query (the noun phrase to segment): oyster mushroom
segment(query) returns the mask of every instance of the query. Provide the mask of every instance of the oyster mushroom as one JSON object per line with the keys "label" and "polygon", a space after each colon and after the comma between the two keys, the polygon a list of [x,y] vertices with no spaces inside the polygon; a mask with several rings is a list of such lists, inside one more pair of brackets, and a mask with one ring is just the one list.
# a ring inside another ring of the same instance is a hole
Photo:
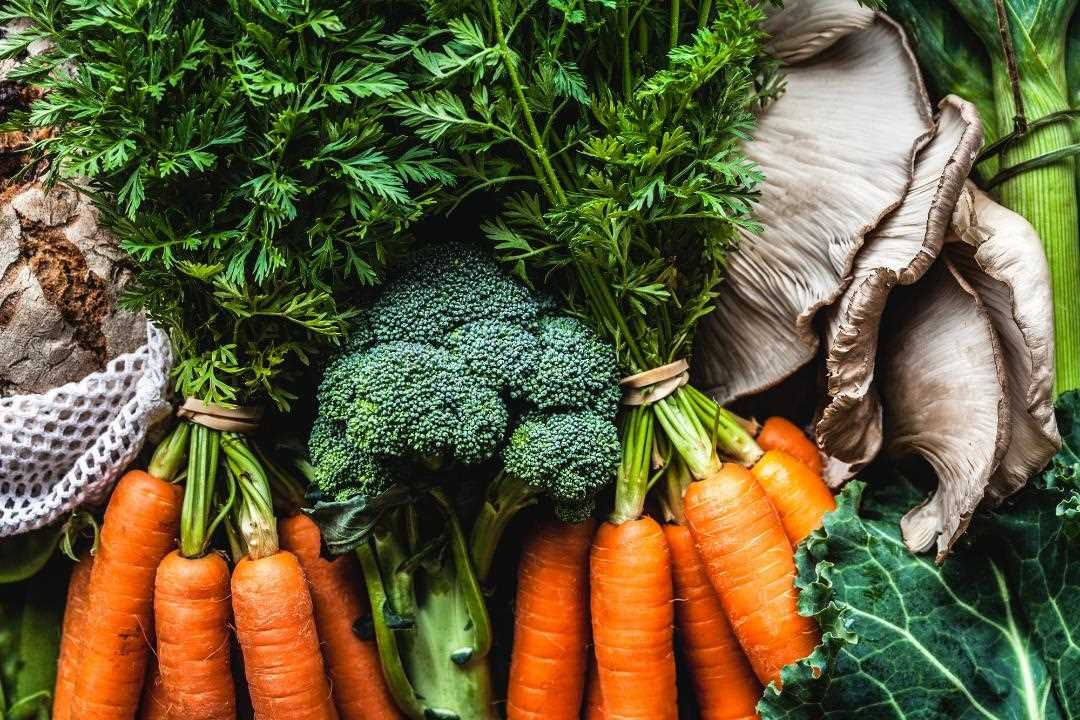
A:
{"label": "oyster mushroom", "polygon": [[781,61],[789,64],[803,61],[817,54],[848,34],[869,27],[874,22],[874,11],[853,0],[787,0],[782,6],[766,5],[766,12],[768,16],[762,27],[770,36],[769,49]]}
{"label": "oyster mushroom", "polygon": [[900,207],[870,234],[855,260],[851,281],[837,303],[824,312],[825,359],[828,398],[816,425],[817,442],[834,461],[830,465],[829,483],[836,486],[875,457],[882,444],[882,412],[873,381],[880,319],[890,292],[896,285],[909,285],[921,278],[941,250],[953,210],[982,142],[982,132],[975,106],[951,95],[941,102],[935,136],[916,158],[915,177]]}
{"label": "oyster mushroom", "polygon": [[[806,61],[786,68],[786,92],[761,116],[755,138],[745,149],[767,177],[756,211],[764,230],[760,236],[745,235],[730,261],[727,280],[717,302],[717,310],[702,322],[695,369],[699,383],[723,403],[774,386],[814,357],[819,343],[812,321],[817,310],[834,302],[847,286],[855,257],[868,233],[900,203],[911,181],[915,153],[928,142],[935,125],[913,56],[896,24],[879,14],[868,28],[848,35]],[[797,36],[798,27],[778,28],[781,37]]]}
{"label": "oyster mushroom", "polygon": [[1053,413],[1053,322],[1047,263],[1037,233],[1022,217],[1002,207],[968,182],[956,206],[941,259],[916,287],[903,291],[902,303],[890,308],[879,354],[887,449],[892,454],[921,454],[937,472],[939,486],[927,501],[907,514],[901,524],[906,544],[916,552],[936,545],[939,560],[946,554],[980,504],[995,504],[1024,485],[1032,474],[1043,468],[1061,444]]}
{"label": "oyster mushroom", "polygon": [[1010,415],[1005,386],[1006,369],[989,312],[977,293],[947,256],[932,266],[920,284],[895,292],[883,324],[879,363],[880,385],[884,402],[887,451],[896,455],[921,454],[937,474],[939,486],[926,501],[906,514],[900,524],[905,542],[913,552],[925,551],[936,545],[941,559],[967,526],[972,514],[982,501],[991,478],[1008,445]]}
{"label": "oyster mushroom", "polygon": [[1012,435],[1006,454],[991,478],[987,493],[988,500],[995,503],[1022,487],[1032,475],[1042,469],[1060,446],[1061,442],[1055,420],[1053,402],[1053,308],[1048,265],[1039,237],[1034,229],[1023,217],[996,203],[970,182],[955,214],[947,248],[949,256],[979,294],[989,312],[1003,352],[1006,368]]}

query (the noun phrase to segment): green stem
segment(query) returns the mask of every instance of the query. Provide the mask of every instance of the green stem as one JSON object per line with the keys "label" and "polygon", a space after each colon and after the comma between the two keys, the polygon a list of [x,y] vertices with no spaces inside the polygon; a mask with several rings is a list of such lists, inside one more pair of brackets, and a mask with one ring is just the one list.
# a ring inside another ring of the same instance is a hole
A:
{"label": "green stem", "polygon": [[499,0],[490,0],[493,25],[500,51],[500,55],[507,73],[521,113],[525,121],[534,145],[535,158],[532,162],[536,171],[535,163],[539,161],[541,172],[537,172],[538,178],[542,178],[556,204],[565,204],[566,197],[546,151],[542,137],[537,126],[527,99],[512,55],[509,48],[503,27]]}
{"label": "green stem", "polygon": [[188,441],[192,424],[186,421],[181,421],[157,447],[148,466],[148,474],[156,478],[171,482],[176,476],[184,465],[187,458],[188,448]]}
{"label": "green stem", "polygon": [[701,6],[699,10],[698,23],[698,29],[704,28],[708,24],[711,10],[712,0],[702,0]]}
{"label": "green stem", "polygon": [[190,448],[181,517],[180,542],[180,553],[187,558],[197,558],[204,555],[210,539],[210,513],[214,497],[214,489],[218,468],[220,432],[194,423],[190,435]]}
{"label": "green stem", "polygon": [[669,50],[678,45],[680,24],[680,0],[671,0],[670,15],[669,40],[668,44]]}
{"label": "green stem", "polygon": [[719,462],[712,439],[700,421],[698,415],[683,386],[670,395],[653,404],[658,421],[672,447],[685,462],[695,478],[702,479],[710,476],[719,468]]}
{"label": "green stem", "polygon": [[693,478],[685,463],[680,457],[676,456],[666,470],[664,481],[664,496],[663,505],[669,520],[681,525],[685,524],[685,517],[683,497]]}
{"label": "green stem", "polygon": [[374,630],[384,680],[399,709],[412,720],[426,720],[425,709],[418,700],[407,675],[397,644],[393,629],[389,627],[386,618],[390,607],[382,576],[368,539],[357,547],[356,554],[360,562],[370,604]]}
{"label": "green stem", "polygon": [[248,556],[254,561],[277,553],[279,549],[272,494],[266,472],[241,435],[227,432],[221,436],[221,447],[225,457],[225,465],[239,489],[234,515],[237,530],[243,542]]}
{"label": "green stem", "polygon": [[619,0],[619,14],[620,36],[622,51],[622,79],[624,99],[629,100],[632,94],[633,84],[630,50],[629,0]]}
{"label": "green stem", "polygon": [[489,654],[492,642],[493,632],[481,586],[472,565],[472,560],[465,537],[452,505],[444,493],[438,489],[430,491],[431,496],[440,507],[447,521],[450,534],[449,545],[455,566],[459,584],[463,591],[466,606],[473,622],[472,632],[475,639],[474,657],[483,658]]}
{"label": "green stem", "polygon": [[638,519],[643,514],[646,496],[650,485],[650,470],[655,430],[655,416],[650,406],[636,406],[625,411],[622,421],[622,458],[617,475],[614,508],[610,518],[610,523],[617,524]]}
{"label": "green stem", "polygon": [[[1042,240],[1049,264],[1054,305],[1056,393],[1080,388],[1080,239],[1075,160],[1068,158],[1051,165],[1030,170],[1002,183],[996,191],[1002,204],[1024,216],[1034,227]],[[1069,108],[1064,91],[1064,61],[1059,68],[1045,69],[1050,76],[1022,67],[1020,89],[1027,116],[1034,119]],[[1034,130],[1001,155],[1003,168],[1067,147],[1074,141],[1070,124],[1058,123]],[[998,59],[993,67],[998,122],[1003,127],[1010,127],[1015,112],[1008,72],[1004,62]]]}
{"label": "green stem", "polygon": [[283,469],[280,465],[269,458],[257,445],[252,445],[253,449],[268,475],[275,508],[284,515],[296,514],[304,506],[305,500],[304,489],[301,483]]}
{"label": "green stem", "polygon": [[487,581],[499,542],[506,528],[519,511],[536,502],[539,493],[525,483],[501,472],[488,486],[483,504],[474,523],[470,536],[470,553],[478,580],[483,584]]}
{"label": "green stem", "polygon": [[748,467],[754,465],[763,454],[762,450],[737,416],[691,385],[686,385],[682,389],[687,399],[694,408],[703,426],[710,432],[714,446],[718,447],[723,453]]}

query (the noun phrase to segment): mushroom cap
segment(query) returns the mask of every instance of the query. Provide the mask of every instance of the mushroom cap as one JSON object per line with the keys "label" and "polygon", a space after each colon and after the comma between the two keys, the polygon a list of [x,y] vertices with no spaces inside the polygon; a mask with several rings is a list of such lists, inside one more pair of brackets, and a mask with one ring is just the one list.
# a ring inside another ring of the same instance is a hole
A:
{"label": "mushroom cap", "polygon": [[853,0],[787,0],[782,6],[766,5],[767,18],[762,27],[770,37],[768,45],[770,51],[786,65],[803,61],[819,53],[850,33],[864,29],[874,22],[874,11]]}
{"label": "mushroom cap", "polygon": [[829,475],[830,484],[841,482],[874,458],[882,444],[882,414],[879,398],[873,386],[880,319],[890,292],[896,285],[908,285],[920,279],[941,251],[954,207],[982,143],[982,128],[974,105],[950,95],[941,101],[934,139],[917,154],[914,178],[901,204],[868,237],[853,263],[852,279],[837,303],[824,311],[825,361],[827,376],[827,402],[820,413],[816,428],[817,439],[826,453],[844,464],[842,476]]}
{"label": "mushroom cap", "polygon": [[1005,453],[1010,437],[1009,401],[1005,391],[1006,371],[990,313],[977,293],[947,256],[943,256],[918,285],[897,290],[884,319],[879,361],[880,390],[884,401],[886,449],[892,455],[920,454],[929,462],[938,477],[938,487],[926,501],[906,514],[901,524],[904,541],[913,552],[926,551],[936,544],[941,559],[968,525],[971,515],[983,500],[990,478]]}
{"label": "mushroom cap", "polygon": [[961,201],[957,206],[947,246],[948,255],[979,294],[990,315],[1003,352],[1006,370],[1012,435],[1006,454],[991,478],[986,499],[995,504],[1022,487],[1033,474],[1044,468],[1061,444],[1054,413],[1053,303],[1047,259],[1037,232],[1022,216],[998,204],[969,182]]}
{"label": "mushroom cap", "polygon": [[760,235],[744,234],[739,251],[731,256],[727,279],[717,301],[717,310],[702,321],[695,369],[700,387],[707,388],[721,403],[774,386],[814,357],[819,342],[811,321],[818,310],[836,300],[848,284],[855,257],[869,232],[900,204],[911,181],[915,155],[929,140],[935,126],[914,58],[897,25],[879,14],[868,28],[847,35],[807,61],[786,68],[786,92],[763,113],[755,137],[744,149],[768,178],[755,212],[764,230]]}

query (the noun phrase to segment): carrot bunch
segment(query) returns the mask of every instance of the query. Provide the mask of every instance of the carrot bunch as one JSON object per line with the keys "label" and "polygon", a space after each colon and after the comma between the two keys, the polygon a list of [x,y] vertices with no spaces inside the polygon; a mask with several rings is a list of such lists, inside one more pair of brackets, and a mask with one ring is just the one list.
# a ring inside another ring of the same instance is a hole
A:
{"label": "carrot bunch", "polygon": [[[274,488],[287,482],[279,471],[271,482],[265,461],[237,436],[182,422],[157,450],[147,472],[132,470],[119,481],[107,506],[97,553],[78,562],[69,587],[53,712],[57,720],[87,719],[231,720],[237,716],[237,694],[232,671],[233,627],[242,652],[248,692],[258,720],[284,717],[317,720],[384,720],[400,717],[378,672],[375,651],[350,628],[365,615],[354,557],[321,560],[319,529],[304,516],[285,517],[279,525],[286,550],[279,547]],[[236,561],[235,568],[210,544],[216,527],[225,524]],[[302,491],[293,483],[281,491],[297,508]],[[185,468],[183,486],[171,482]]]}
{"label": "carrot bunch", "polygon": [[[743,423],[708,398],[692,391],[694,417],[713,430],[717,451],[738,461],[719,461],[707,477],[696,479],[685,460],[657,436],[647,413],[630,409],[624,420],[624,437],[639,454],[626,456],[617,487],[616,512],[595,533],[588,549],[591,524],[543,523],[525,544],[518,574],[517,611],[507,710],[509,720],[590,718],[677,718],[673,626],[677,629],[703,720],[741,720],[755,717],[764,684],[779,682],[782,667],[810,654],[820,639],[813,621],[798,614],[796,607],[794,549],[836,505],[821,477],[819,452],[797,427],[782,418],[770,418],[755,442]],[[666,524],[660,525],[643,512],[646,493],[661,476]],[[650,475],[654,452],[667,459],[658,474]],[[589,654],[589,615],[595,654]]]}

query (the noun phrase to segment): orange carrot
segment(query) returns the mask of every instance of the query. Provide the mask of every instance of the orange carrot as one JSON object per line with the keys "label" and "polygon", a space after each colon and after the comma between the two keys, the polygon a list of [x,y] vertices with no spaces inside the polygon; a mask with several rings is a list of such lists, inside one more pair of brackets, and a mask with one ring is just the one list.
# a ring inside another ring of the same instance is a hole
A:
{"label": "orange carrot", "polygon": [[136,469],[125,474],[112,494],[101,531],[99,548],[91,575],[89,594],[90,623],[85,638],[76,681],[71,716],[80,720],[131,720],[137,711],[152,638],[152,607],[154,578],[158,564],[172,548],[177,537],[181,504],[180,488]]}
{"label": "orange carrot", "polygon": [[672,628],[674,617],[670,554],[662,528],[651,518],[644,517],[617,524],[603,523],[595,536],[590,557],[590,587],[593,634],[605,709],[614,719],[673,720],[678,717],[676,681]]}
{"label": "orange carrot", "polygon": [[157,570],[154,597],[155,628],[157,632],[158,668],[165,696],[177,718],[198,718],[202,720],[233,720],[236,716],[236,697],[230,669],[229,604],[230,574],[228,565],[219,554],[210,553],[194,559],[185,557],[174,550],[163,559]]}
{"label": "orange carrot", "polygon": [[151,655],[144,684],[139,710],[139,720],[172,720],[170,705],[158,668],[156,657]]}
{"label": "orange carrot", "polygon": [[88,597],[93,560],[93,556],[87,552],[75,566],[70,578],[62,627],[61,642],[53,704],[52,716],[53,720],[71,720],[71,705],[84,638],[88,630]]}
{"label": "orange carrot", "polygon": [[746,720],[758,717],[755,707],[764,693],[732,630],[697,552],[691,532],[683,525],[668,524],[664,528],[672,556],[676,617],[678,634],[694,684],[701,720]]}
{"label": "orange carrot", "polygon": [[279,552],[256,560],[246,557],[238,562],[233,573],[231,586],[236,630],[242,651],[246,676],[256,720],[339,720],[331,697],[316,633],[313,606],[303,571],[295,555],[286,551]]}
{"label": "orange carrot", "polygon": [[587,664],[590,627],[589,620],[588,557],[596,523],[591,519],[574,525],[552,520],[541,524],[526,543],[519,566],[515,616],[515,629],[507,704],[507,720],[577,720],[580,716]]}
{"label": "orange carrot", "polygon": [[364,587],[354,555],[345,555],[330,561],[320,556],[321,535],[318,526],[306,515],[300,514],[278,521],[281,546],[296,555],[304,571],[313,603],[318,634],[331,683],[333,699],[342,720],[396,720],[402,717],[393,700],[383,678],[377,648],[372,640],[362,640],[355,632],[356,622],[368,614],[366,601],[361,599],[357,590]]}
{"label": "orange carrot", "polygon": [[598,675],[598,669],[595,652],[588,652],[589,664],[585,705],[583,716],[584,720],[607,720],[607,716],[603,701]]}
{"label": "orange carrot", "polygon": [[821,453],[814,443],[805,435],[801,429],[783,417],[769,417],[762,427],[756,439],[759,446],[764,450],[783,450],[805,464],[811,471],[820,476],[823,471],[823,465]]}
{"label": "orange carrot", "polygon": [[786,533],[791,543],[795,546],[821,525],[824,515],[836,508],[835,499],[821,477],[792,455],[782,450],[770,450],[753,466],[752,472],[781,518]]}
{"label": "orange carrot", "polygon": [[686,519],[711,582],[719,597],[733,629],[757,676],[762,683],[779,682],[781,668],[810,654],[819,642],[819,634],[814,621],[798,614],[793,549],[780,520],[762,487],[748,470],[736,464],[727,463],[709,477],[691,484],[684,498]]}

